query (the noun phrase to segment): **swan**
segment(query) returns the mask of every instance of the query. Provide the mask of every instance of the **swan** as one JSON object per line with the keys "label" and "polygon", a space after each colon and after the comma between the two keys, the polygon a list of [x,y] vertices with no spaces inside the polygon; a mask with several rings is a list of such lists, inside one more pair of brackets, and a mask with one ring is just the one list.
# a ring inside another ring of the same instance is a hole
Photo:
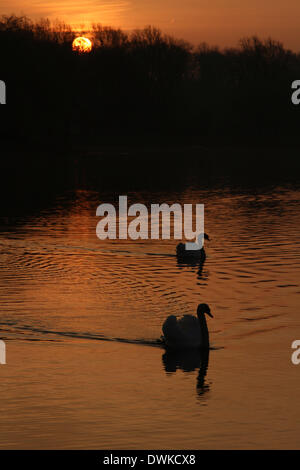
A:
{"label": "swan", "polygon": [[162,339],[166,347],[173,349],[209,348],[209,334],[205,314],[206,314],[213,318],[213,316],[208,305],[204,303],[198,305],[197,312],[197,317],[190,315],[185,315],[178,319],[174,315],[170,315],[165,321],[162,327],[163,335],[164,335]]}
{"label": "swan", "polygon": [[[205,252],[204,247],[194,250],[187,250],[186,248],[186,244],[182,243],[179,243],[176,248],[176,253],[179,258],[186,259],[196,259],[194,258],[200,259],[203,261],[205,260],[206,256]],[[204,239],[210,241],[210,240],[209,236],[205,233],[202,235]]]}

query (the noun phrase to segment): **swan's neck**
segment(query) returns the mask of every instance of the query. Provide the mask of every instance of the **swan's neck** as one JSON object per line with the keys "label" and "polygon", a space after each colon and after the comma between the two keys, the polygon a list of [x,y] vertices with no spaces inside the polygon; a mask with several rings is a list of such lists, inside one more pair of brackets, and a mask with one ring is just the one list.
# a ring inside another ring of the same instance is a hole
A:
{"label": "swan's neck", "polygon": [[201,344],[201,346],[205,348],[209,348],[209,334],[206,319],[205,314],[202,314],[198,316],[198,318],[200,325]]}

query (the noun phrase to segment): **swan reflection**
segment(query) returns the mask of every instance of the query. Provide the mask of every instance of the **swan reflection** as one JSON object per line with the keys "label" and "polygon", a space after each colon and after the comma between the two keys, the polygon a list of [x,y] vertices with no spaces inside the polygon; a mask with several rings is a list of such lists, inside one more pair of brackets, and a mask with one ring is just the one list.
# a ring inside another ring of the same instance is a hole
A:
{"label": "swan reflection", "polygon": [[208,383],[206,383],[206,377],[208,368],[209,360],[209,349],[205,349],[201,350],[168,350],[163,354],[162,359],[164,367],[166,373],[176,373],[178,368],[184,372],[191,372],[199,369],[196,384],[197,393],[199,397],[203,395],[208,392],[210,387]]}
{"label": "swan reflection", "polygon": [[193,271],[194,271],[197,276],[197,280],[204,281],[208,278],[208,274],[207,270],[202,271],[205,263],[205,261],[193,260],[182,260],[177,257],[177,265],[178,269],[182,270],[187,268],[192,270]]}

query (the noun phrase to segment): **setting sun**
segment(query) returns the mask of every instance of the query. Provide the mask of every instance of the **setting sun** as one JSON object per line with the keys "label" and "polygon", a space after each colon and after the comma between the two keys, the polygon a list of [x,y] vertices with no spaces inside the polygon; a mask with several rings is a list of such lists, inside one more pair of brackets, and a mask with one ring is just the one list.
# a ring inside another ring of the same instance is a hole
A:
{"label": "setting sun", "polygon": [[82,37],[79,37],[75,38],[72,44],[72,47],[73,51],[76,51],[80,53],[85,53],[90,52],[92,48],[92,44],[90,40],[88,38]]}

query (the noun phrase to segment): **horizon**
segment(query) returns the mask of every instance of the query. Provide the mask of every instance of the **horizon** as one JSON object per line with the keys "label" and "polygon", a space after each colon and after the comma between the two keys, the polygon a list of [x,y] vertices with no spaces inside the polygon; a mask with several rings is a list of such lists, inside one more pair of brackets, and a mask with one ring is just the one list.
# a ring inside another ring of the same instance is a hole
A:
{"label": "horizon", "polygon": [[95,38],[95,32],[94,27],[99,27],[104,29],[123,32],[130,40],[132,33],[144,31],[148,29],[156,30],[161,34],[161,38],[169,38],[184,47],[187,46],[191,52],[196,51],[198,47],[201,48],[202,46],[207,47],[211,50],[216,50],[223,53],[240,50],[242,47],[242,42],[249,40],[257,40],[263,44],[267,44],[270,40],[274,44],[278,44],[287,52],[294,54],[300,54],[300,47],[298,51],[290,48],[282,41],[276,37],[268,36],[260,36],[256,34],[250,34],[247,36],[242,36],[237,40],[236,44],[230,45],[222,45],[215,43],[210,43],[203,38],[204,40],[194,43],[184,38],[165,31],[156,25],[150,24],[131,30],[109,24],[105,24],[98,22],[91,23],[88,25],[74,25],[59,18],[55,18],[43,17],[35,18],[28,15],[12,13],[6,14],[0,13],[0,20],[7,18],[26,19],[32,26],[37,25],[41,25],[45,22],[49,21],[49,26],[53,32],[60,31],[60,26],[64,27],[72,34],[74,38],[84,37],[92,41],[92,49],[98,45],[94,42]]}
{"label": "horizon", "polygon": [[59,20],[65,22],[71,26],[74,31],[90,29],[92,23],[97,23],[114,28],[119,28],[127,32],[137,29],[141,29],[148,25],[153,25],[167,34],[195,45],[205,42],[210,46],[217,46],[223,49],[237,47],[240,39],[246,37],[257,36],[264,39],[271,38],[282,43],[284,47],[295,52],[300,52],[300,36],[298,30],[297,18],[300,12],[300,6],[296,0],[290,0],[289,10],[285,11],[284,22],[282,12],[284,5],[283,0],[267,1],[262,5],[256,0],[245,0],[241,7],[236,0],[228,0],[225,6],[224,0],[215,0],[214,6],[205,0],[200,4],[197,0],[188,0],[184,5],[178,0],[161,0],[163,2],[143,0],[104,0],[100,5],[94,0],[66,0],[59,2],[52,0],[26,3],[22,0],[13,0],[4,4],[0,12],[3,15],[25,15],[35,21],[41,18],[48,18],[52,21]]}

